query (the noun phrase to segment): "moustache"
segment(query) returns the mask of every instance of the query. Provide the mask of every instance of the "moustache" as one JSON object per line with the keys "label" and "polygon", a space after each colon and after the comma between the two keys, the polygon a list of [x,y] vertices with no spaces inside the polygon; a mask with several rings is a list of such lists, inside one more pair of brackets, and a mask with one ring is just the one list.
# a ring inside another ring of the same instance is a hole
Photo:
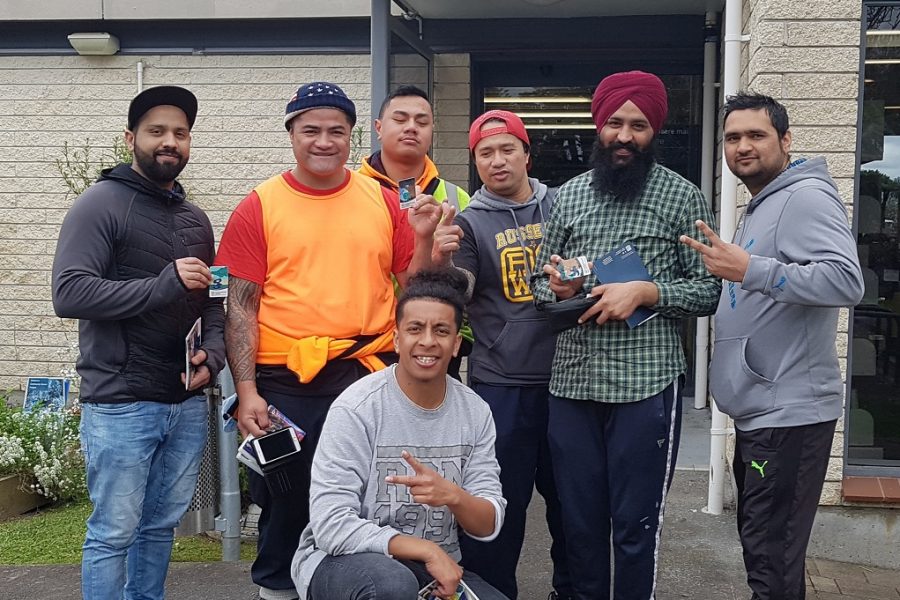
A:
{"label": "moustache", "polygon": [[154,153],[154,156],[167,156],[174,157],[180,160],[182,157],[181,153],[174,151],[158,151]]}
{"label": "moustache", "polygon": [[632,142],[624,143],[617,142],[613,142],[607,146],[607,150],[611,153],[621,149],[627,150],[633,153],[639,153],[640,149]]}

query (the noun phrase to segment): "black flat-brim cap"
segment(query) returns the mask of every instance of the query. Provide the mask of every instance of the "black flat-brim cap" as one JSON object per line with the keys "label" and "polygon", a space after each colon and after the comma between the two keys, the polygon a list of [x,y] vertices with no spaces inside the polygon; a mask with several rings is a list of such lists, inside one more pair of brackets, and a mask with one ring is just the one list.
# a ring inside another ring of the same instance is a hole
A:
{"label": "black flat-brim cap", "polygon": [[175,86],[159,86],[146,89],[135,97],[131,102],[129,107],[127,129],[133,132],[141,117],[154,107],[164,105],[171,105],[181,109],[186,115],[190,129],[192,129],[196,118],[198,107],[197,99],[193,93],[184,88]]}

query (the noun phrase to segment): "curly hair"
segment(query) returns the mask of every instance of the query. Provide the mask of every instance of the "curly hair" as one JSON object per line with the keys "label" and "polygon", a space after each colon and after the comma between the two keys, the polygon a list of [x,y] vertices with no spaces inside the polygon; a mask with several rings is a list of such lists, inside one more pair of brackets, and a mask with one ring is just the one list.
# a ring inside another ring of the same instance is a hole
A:
{"label": "curly hair", "polygon": [[405,306],[409,301],[420,299],[431,300],[451,306],[454,310],[457,329],[461,328],[465,303],[465,295],[468,285],[467,278],[454,267],[421,271],[411,277],[397,304],[395,315],[397,324],[402,320]]}

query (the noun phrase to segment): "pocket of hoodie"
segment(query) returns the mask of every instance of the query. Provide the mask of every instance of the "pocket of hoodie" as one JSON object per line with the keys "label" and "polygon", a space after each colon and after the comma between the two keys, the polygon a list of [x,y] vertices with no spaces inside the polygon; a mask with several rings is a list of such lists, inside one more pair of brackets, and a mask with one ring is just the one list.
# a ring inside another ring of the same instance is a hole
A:
{"label": "pocket of hoodie", "polygon": [[710,391],[718,406],[723,412],[736,419],[753,417],[771,411],[775,404],[775,383],[753,370],[746,360],[747,337],[740,337],[715,340],[712,360],[710,364]]}
{"label": "pocket of hoodie", "polygon": [[499,335],[489,347],[490,356],[489,361],[497,366],[500,371],[512,378],[525,377],[531,381],[543,377],[549,378],[551,365],[556,343],[556,336],[551,333],[545,319],[544,318],[526,319],[506,322]]}

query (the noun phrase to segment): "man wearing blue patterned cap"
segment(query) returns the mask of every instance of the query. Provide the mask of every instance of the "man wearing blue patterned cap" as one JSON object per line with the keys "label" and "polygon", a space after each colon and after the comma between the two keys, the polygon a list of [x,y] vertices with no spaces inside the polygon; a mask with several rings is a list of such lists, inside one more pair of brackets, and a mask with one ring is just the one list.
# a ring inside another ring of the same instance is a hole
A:
{"label": "man wearing blue patterned cap", "polygon": [[[615,600],[646,600],[654,597],[659,545],[667,491],[674,469],[680,432],[681,380],[686,366],[679,335],[679,319],[712,313],[721,287],[698,258],[679,246],[678,233],[694,232],[694,220],[713,218],[701,193],[693,184],[654,161],[653,142],[663,126],[667,110],[666,88],[656,75],[635,71],[610,75],[598,84],[590,108],[598,133],[591,170],[562,185],[545,230],[537,264],[543,264],[543,274],[532,282],[536,302],[547,303],[588,295],[599,300],[558,336],[551,374],[548,431],[554,474],[561,503],[569,569],[577,600],[609,599],[612,577]],[[595,261],[610,252],[635,248],[648,272],[650,281],[603,282],[590,275],[573,280],[560,279],[560,259],[584,256]],[[654,310],[656,317],[633,327],[625,322],[640,306]]]}
{"label": "man wearing blue patterned cap", "polygon": [[[408,214],[408,224],[401,219],[397,194],[380,186],[376,181],[347,169],[351,131],[356,119],[355,106],[339,87],[326,81],[301,86],[286,105],[284,118],[297,166],[258,185],[236,208],[223,233],[216,264],[229,266],[231,289],[225,329],[228,358],[239,398],[238,421],[242,434],[260,436],[270,425],[268,407],[273,405],[306,432],[296,466],[289,475],[288,492],[272,493],[263,477],[250,474],[251,497],[260,507],[258,554],[250,572],[263,600],[290,600],[298,597],[289,570],[301,533],[309,521],[308,502],[311,463],[326,414],[336,396],[361,377],[396,361],[392,340],[395,300],[391,275],[404,285],[410,274],[431,265],[435,232],[442,212],[431,196],[421,195]],[[442,238],[452,250],[453,225],[441,226]],[[439,248],[434,255],[443,261]]]}

